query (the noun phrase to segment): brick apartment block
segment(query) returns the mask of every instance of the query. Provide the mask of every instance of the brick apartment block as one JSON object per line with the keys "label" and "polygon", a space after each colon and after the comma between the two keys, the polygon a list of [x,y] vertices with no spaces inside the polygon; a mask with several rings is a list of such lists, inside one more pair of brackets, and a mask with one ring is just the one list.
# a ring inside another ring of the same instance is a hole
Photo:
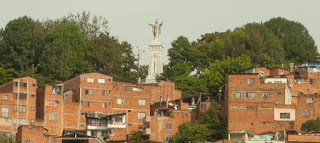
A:
{"label": "brick apartment block", "polygon": [[[113,81],[113,77],[98,73],[85,73],[67,80],[60,84],[41,87],[38,87],[35,79],[29,77],[17,78],[0,86],[1,105],[0,133],[16,135],[17,129],[19,132],[16,137],[19,142],[35,140],[46,142],[52,137],[60,138],[60,142],[62,138],[69,138],[73,135],[78,135],[87,138],[94,137],[101,142],[108,142],[112,141],[121,142],[125,142],[130,134],[135,131],[142,131],[145,129],[144,122],[144,118],[151,116],[150,109],[151,105],[157,104],[165,97],[168,102],[180,101],[181,95],[181,91],[175,89],[174,83],[161,81],[156,84],[142,85],[135,85],[128,83]],[[173,129],[167,131],[164,127],[156,126],[164,133],[170,131],[171,136],[177,132],[177,128],[180,123],[190,121],[188,117],[190,113],[188,109],[189,105],[185,102],[182,110],[173,111],[176,117],[162,120],[168,122],[173,123]],[[37,140],[37,136],[26,138],[32,132],[42,132],[42,134]],[[18,105],[18,113],[14,107]],[[56,142],[52,138],[50,142]],[[165,136],[161,135],[162,141]],[[15,122],[18,117],[18,124]],[[158,123],[160,120],[153,120]]]}
{"label": "brick apartment block", "polygon": [[229,74],[225,95],[226,102],[228,109],[228,139],[237,142],[262,142],[266,141],[275,142],[284,142],[285,138],[285,130],[301,132],[301,125],[308,120],[318,118],[320,111],[319,105],[320,81],[320,75],[316,67],[306,67],[308,66],[294,67],[292,64],[288,70],[280,68],[255,67],[244,70],[237,74]]}
{"label": "brick apartment block", "polygon": [[0,103],[1,112],[0,123],[0,134],[14,134],[17,132],[18,126],[22,125],[26,125],[37,124],[41,125],[41,122],[36,121],[36,96],[37,88],[36,79],[29,77],[24,77],[22,78],[17,78],[4,84],[0,85],[0,98],[1,96]]}

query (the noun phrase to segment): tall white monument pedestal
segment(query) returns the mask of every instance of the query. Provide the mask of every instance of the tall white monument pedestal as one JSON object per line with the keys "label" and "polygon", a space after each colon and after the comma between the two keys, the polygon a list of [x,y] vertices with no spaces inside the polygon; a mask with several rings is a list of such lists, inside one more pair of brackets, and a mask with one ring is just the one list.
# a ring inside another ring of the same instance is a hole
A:
{"label": "tall white monument pedestal", "polygon": [[162,54],[162,51],[163,47],[160,41],[158,39],[156,40],[152,40],[152,41],[149,46],[150,52],[150,59],[148,71],[148,75],[146,79],[146,83],[156,83],[156,77],[161,75],[163,72]]}

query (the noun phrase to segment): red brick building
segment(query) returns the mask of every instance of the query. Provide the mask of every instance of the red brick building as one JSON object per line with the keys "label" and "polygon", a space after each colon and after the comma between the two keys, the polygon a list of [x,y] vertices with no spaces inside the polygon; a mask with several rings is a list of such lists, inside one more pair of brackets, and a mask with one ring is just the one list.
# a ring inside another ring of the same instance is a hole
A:
{"label": "red brick building", "polygon": [[282,68],[277,68],[254,67],[245,70],[238,74],[229,74],[225,96],[226,102],[228,109],[228,131],[229,129],[228,139],[232,141],[241,142],[262,142],[266,140],[277,142],[284,142],[284,129],[291,130],[300,131],[301,126],[306,120],[314,119],[318,116],[319,110],[317,102],[320,89],[320,75],[317,68],[313,67],[296,67],[295,69],[291,68],[291,72]]}
{"label": "red brick building", "polygon": [[17,132],[18,126],[23,125],[27,125],[36,124],[40,123],[36,119],[36,96],[37,88],[36,79],[29,77],[25,77],[21,78],[17,78],[4,84],[0,85],[0,98],[1,96],[0,103],[1,112],[0,123],[0,134],[14,134]]}

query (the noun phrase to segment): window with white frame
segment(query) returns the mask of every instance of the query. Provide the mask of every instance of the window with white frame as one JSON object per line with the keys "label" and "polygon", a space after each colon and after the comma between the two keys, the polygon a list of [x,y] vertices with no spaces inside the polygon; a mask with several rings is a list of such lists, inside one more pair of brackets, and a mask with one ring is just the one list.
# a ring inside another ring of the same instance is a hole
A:
{"label": "window with white frame", "polygon": [[172,128],[172,124],[166,124],[166,130],[171,130]]}
{"label": "window with white frame", "polygon": [[2,107],[2,117],[9,117],[9,107]]}
{"label": "window with white frame", "polygon": [[117,104],[124,104],[124,99],[122,98],[118,98],[117,100]]}
{"label": "window with white frame", "polygon": [[18,118],[18,124],[22,125],[26,125],[27,123],[26,122],[26,118]]}
{"label": "window with white frame", "polygon": [[107,108],[107,103],[102,103],[102,108]]}
{"label": "window with white frame", "polygon": [[108,92],[107,90],[103,90],[102,93],[103,96],[107,96]]}
{"label": "window with white frame", "polygon": [[138,113],[138,119],[142,119],[147,115],[145,113]]}
{"label": "window with white frame", "polygon": [[49,120],[57,121],[58,115],[59,114],[53,113],[49,113]]}
{"label": "window with white frame", "polygon": [[313,103],[313,98],[306,98],[306,103]]}
{"label": "window with white frame", "polygon": [[15,103],[14,108],[14,112],[18,112],[16,111],[21,112],[26,112],[27,110],[27,105],[21,105],[17,106]]}
{"label": "window with white frame", "polygon": [[8,95],[3,95],[2,98],[2,100],[8,100]]}
{"label": "window with white frame", "polygon": [[255,84],[255,80],[253,79],[247,79],[247,84],[250,85],[254,85]]}
{"label": "window with white frame", "polygon": [[56,100],[46,100],[46,106],[57,107],[58,101]]}
{"label": "window with white frame", "polygon": [[98,79],[98,83],[105,83],[105,79]]}
{"label": "window with white frame", "polygon": [[241,92],[236,92],[236,98],[241,98]]}
{"label": "window with white frame", "polygon": [[246,92],[246,98],[256,98],[256,93],[254,92]]}
{"label": "window with white frame", "polygon": [[290,113],[280,113],[280,119],[290,119]]}
{"label": "window with white frame", "polygon": [[92,83],[94,82],[94,78],[87,78],[87,82]]}
{"label": "window with white frame", "polygon": [[139,105],[146,105],[146,100],[144,99],[139,99]]}
{"label": "window with white frame", "polygon": [[52,126],[51,129],[51,131],[52,133],[56,133],[56,126]]}

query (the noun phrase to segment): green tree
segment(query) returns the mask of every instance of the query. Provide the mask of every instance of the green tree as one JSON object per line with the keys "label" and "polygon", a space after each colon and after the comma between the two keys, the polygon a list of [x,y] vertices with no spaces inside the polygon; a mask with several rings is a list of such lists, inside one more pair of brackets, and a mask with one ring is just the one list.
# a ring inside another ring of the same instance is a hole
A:
{"label": "green tree", "polygon": [[319,116],[318,118],[313,120],[309,120],[303,123],[301,127],[301,130],[306,131],[320,131],[320,121]]}
{"label": "green tree", "polygon": [[244,27],[244,31],[246,32],[248,36],[247,45],[247,54],[251,59],[254,65],[265,66],[281,65],[281,64],[285,63],[285,57],[284,59],[285,52],[281,44],[281,40],[278,39],[268,28],[261,24],[255,23],[249,23],[251,24],[246,24]]}
{"label": "green tree", "polygon": [[168,50],[169,62],[170,60],[169,66],[171,67],[177,64],[186,62],[188,59],[188,48],[191,46],[189,40],[185,37],[181,36],[179,37],[171,43],[172,46],[173,47]]}
{"label": "green tree", "polygon": [[87,46],[87,37],[82,33],[77,25],[71,24],[66,24],[64,25],[60,25],[56,27],[53,31],[48,33],[46,37],[46,45],[39,60],[39,69],[40,73],[47,77],[51,78],[51,81],[58,80],[62,81],[67,79],[77,74],[83,73],[88,70],[88,63],[86,59],[88,47]]}
{"label": "green tree", "polygon": [[241,56],[236,58],[232,58],[228,57],[224,60],[220,61],[221,60],[216,60],[208,69],[205,74],[205,76],[208,81],[208,86],[209,92],[215,94],[215,95],[219,93],[219,88],[225,84],[226,84],[228,74],[231,74],[236,73],[244,69],[251,67],[251,61],[250,57],[246,56],[247,55],[243,55]]}
{"label": "green tree", "polygon": [[178,132],[174,137],[173,142],[178,143],[182,143],[185,141],[207,141],[209,140],[211,135],[209,130],[206,125],[202,124],[200,124],[196,122],[197,123],[186,123],[180,124],[178,128]]}
{"label": "green tree", "polygon": [[305,26],[298,22],[288,20],[284,18],[279,17],[277,18],[273,18],[263,24],[274,33],[275,37],[276,36],[282,41],[282,45],[285,52],[286,52],[285,57],[288,61],[296,63],[299,63],[316,60],[316,56],[318,55],[317,48],[313,39],[309,34],[308,30],[305,27]]}
{"label": "green tree", "polygon": [[202,123],[206,125],[207,125],[208,128],[211,134],[211,139],[209,140],[214,140],[223,139],[227,137],[227,123],[225,119],[219,115],[219,110],[221,107],[219,104],[214,101],[212,101],[210,106],[207,111],[203,114],[202,119]]}
{"label": "green tree", "polygon": [[3,143],[14,143],[15,142],[13,137],[12,136],[2,135],[0,138],[0,142]]}
{"label": "green tree", "polygon": [[125,42],[120,43],[115,37],[111,36],[108,34],[101,33],[100,35],[96,37],[89,40],[89,45],[88,60],[93,70],[101,73],[109,75],[114,77],[115,80],[129,82],[135,82],[136,80],[136,71],[137,67],[134,63],[136,59],[135,59],[133,54],[131,45],[129,43]]}
{"label": "green tree", "polygon": [[35,54],[35,47],[37,47],[38,46],[34,44],[38,39],[36,38],[34,33],[35,29],[36,22],[30,18],[26,16],[25,16],[17,18],[11,21],[6,25],[5,29],[2,33],[1,39],[2,43],[0,48],[0,66],[4,67],[5,68],[13,68],[17,71],[23,70],[34,63],[35,59],[36,59]]}
{"label": "green tree", "polygon": [[143,141],[143,137],[141,133],[142,132],[136,131],[132,133],[132,135],[131,142],[134,143],[141,143]]}
{"label": "green tree", "polygon": [[6,69],[2,67],[0,67],[0,84],[4,83],[12,79],[13,79],[13,74],[11,74],[15,71],[14,70],[13,68],[7,69]]}

